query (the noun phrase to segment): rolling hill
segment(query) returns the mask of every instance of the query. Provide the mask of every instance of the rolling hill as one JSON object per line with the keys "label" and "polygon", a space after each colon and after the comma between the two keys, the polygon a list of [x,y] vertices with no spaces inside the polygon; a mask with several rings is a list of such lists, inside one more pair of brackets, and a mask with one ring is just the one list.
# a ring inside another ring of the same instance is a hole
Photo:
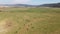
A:
{"label": "rolling hill", "polygon": [[49,4],[45,4],[39,5],[34,5],[22,4],[0,4],[0,6],[4,6],[13,7],[56,7],[60,8],[60,3],[53,3]]}
{"label": "rolling hill", "polygon": [[37,7],[56,7],[60,8],[60,3],[53,3],[51,4],[46,4],[40,5]]}

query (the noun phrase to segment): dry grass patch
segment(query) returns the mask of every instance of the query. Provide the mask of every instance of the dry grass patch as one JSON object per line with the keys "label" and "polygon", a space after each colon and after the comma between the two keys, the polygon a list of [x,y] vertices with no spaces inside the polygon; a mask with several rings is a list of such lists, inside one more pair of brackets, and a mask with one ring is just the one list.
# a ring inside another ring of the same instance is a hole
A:
{"label": "dry grass patch", "polygon": [[17,24],[15,24],[12,20],[6,19],[2,20],[0,22],[0,34],[5,34],[10,31],[13,31],[11,30],[15,28],[16,26],[17,28]]}

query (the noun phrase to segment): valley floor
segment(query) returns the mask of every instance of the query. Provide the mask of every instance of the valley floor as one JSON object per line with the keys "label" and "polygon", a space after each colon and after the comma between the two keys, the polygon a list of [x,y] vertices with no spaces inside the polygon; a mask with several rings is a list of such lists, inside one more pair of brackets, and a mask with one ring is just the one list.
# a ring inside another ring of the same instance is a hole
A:
{"label": "valley floor", "polygon": [[[8,8],[1,10],[0,15],[0,34],[60,34],[60,8],[21,8],[23,9],[19,8],[9,8],[7,9]],[[21,10],[24,9],[26,10]]]}

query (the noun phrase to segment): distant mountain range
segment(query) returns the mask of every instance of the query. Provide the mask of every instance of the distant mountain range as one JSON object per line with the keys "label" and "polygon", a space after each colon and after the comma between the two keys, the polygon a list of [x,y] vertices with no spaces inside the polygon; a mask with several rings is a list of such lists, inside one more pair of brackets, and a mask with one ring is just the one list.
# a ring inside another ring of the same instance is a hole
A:
{"label": "distant mountain range", "polygon": [[53,3],[51,4],[46,4],[40,5],[37,7],[56,7],[60,8],[60,3]]}
{"label": "distant mountain range", "polygon": [[18,7],[59,7],[60,9],[60,3],[50,3],[52,4],[48,4],[38,5],[34,5],[22,4],[0,4],[0,6],[7,6]]}
{"label": "distant mountain range", "polygon": [[5,6],[16,7],[36,7],[38,5],[34,5],[22,4],[0,4],[0,6]]}

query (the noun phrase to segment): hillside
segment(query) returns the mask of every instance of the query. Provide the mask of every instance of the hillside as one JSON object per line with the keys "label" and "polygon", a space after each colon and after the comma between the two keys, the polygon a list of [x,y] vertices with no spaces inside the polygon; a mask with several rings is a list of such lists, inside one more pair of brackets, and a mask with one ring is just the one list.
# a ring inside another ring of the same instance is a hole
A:
{"label": "hillside", "polygon": [[60,3],[53,3],[51,4],[46,4],[40,5],[37,7],[56,7],[60,8]]}

